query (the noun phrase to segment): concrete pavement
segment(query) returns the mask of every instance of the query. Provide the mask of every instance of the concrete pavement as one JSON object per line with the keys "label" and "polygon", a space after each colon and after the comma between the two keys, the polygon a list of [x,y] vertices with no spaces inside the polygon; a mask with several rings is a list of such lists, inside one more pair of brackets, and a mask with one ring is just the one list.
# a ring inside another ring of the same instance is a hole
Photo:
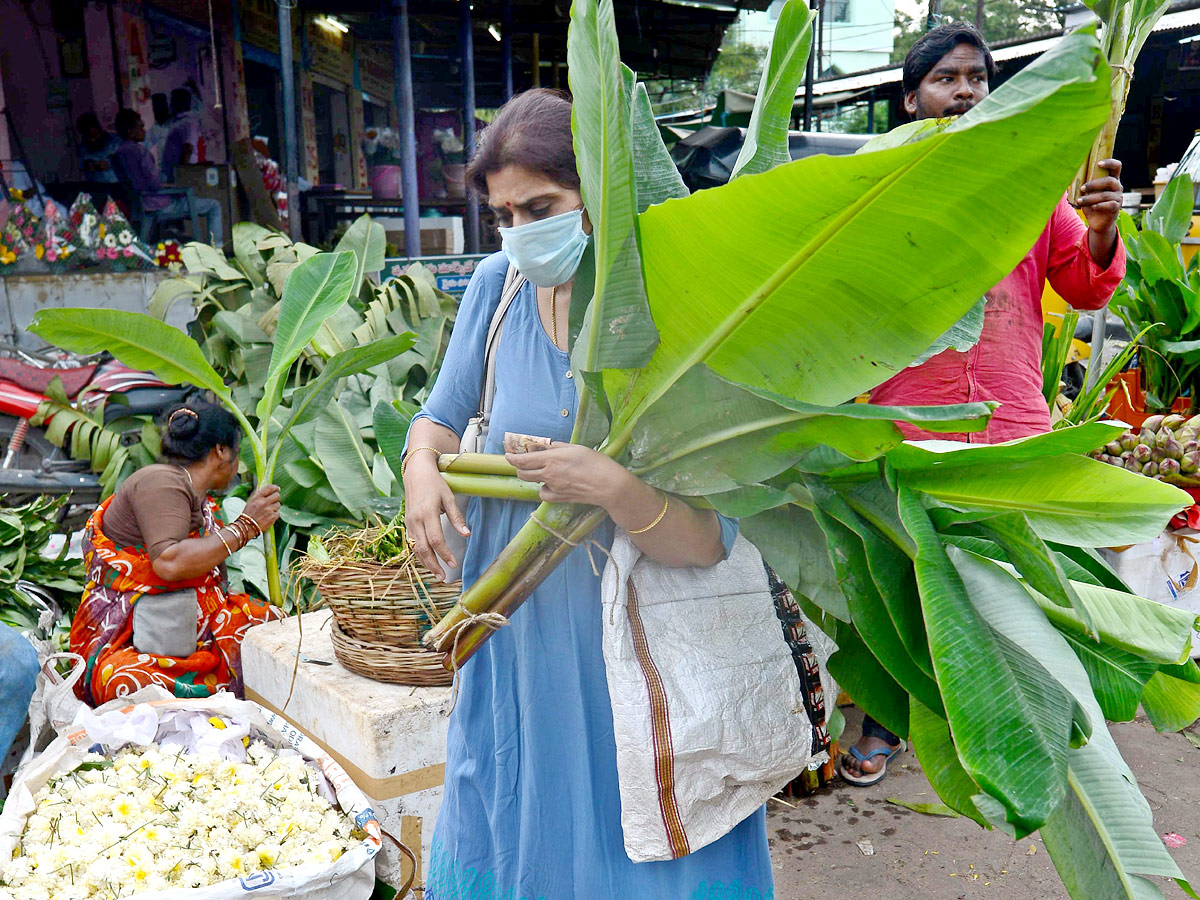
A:
{"label": "concrete pavement", "polygon": [[[886,801],[889,797],[915,803],[939,802],[911,750],[891,761],[887,778],[871,788],[852,787],[838,780],[814,797],[796,799],[794,810],[773,801],[769,806],[768,827],[775,872],[777,900],[886,900],[1068,900],[1042,842],[1035,835],[1016,843],[999,831],[984,831],[971,820],[919,814]],[[1109,726],[1152,808],[1158,834],[1176,833],[1188,841],[1171,852],[1186,876],[1200,888],[1200,751],[1180,734],[1158,734],[1143,717],[1133,722]],[[847,709],[846,738],[858,737],[860,715],[857,710]],[[1168,900],[1186,896],[1173,882],[1157,879]]]}

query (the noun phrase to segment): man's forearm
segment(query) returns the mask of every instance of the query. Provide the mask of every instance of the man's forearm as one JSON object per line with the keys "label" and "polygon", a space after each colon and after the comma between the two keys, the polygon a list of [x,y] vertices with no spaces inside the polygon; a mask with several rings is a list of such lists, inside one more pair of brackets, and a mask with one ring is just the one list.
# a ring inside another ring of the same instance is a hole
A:
{"label": "man's forearm", "polygon": [[1088,236],[1088,246],[1092,257],[1096,264],[1105,269],[1111,264],[1115,254],[1118,238],[1118,229],[1114,226],[1100,233],[1089,229]]}

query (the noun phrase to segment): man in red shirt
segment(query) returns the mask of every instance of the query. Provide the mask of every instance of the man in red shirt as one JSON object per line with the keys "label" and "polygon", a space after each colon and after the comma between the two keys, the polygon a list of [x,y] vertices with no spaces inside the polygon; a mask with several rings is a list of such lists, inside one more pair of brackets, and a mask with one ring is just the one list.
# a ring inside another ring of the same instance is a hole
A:
{"label": "man in red shirt", "polygon": [[[1100,309],[1106,305],[1125,274],[1125,254],[1116,227],[1121,202],[1120,161],[1104,160],[1099,166],[1111,174],[1085,183],[1079,205],[1087,224],[1063,196],[1034,246],[1014,270],[986,294],[982,335],[976,345],[967,351],[946,350],[895,375],[872,392],[870,401],[883,405],[930,405],[992,400],[1001,402],[985,431],[971,434],[931,434],[907,425],[900,426],[909,439],[936,438],[994,444],[1050,430],[1051,422],[1042,390],[1041,361],[1042,318],[1041,299],[1046,281],[1074,308]],[[903,71],[904,107],[914,119],[955,116],[966,112],[986,97],[996,68],[983,36],[971,24],[957,23],[935,27],[914,44],[905,59]],[[868,716],[864,721],[862,739],[840,760],[839,771],[849,783],[871,785],[884,777],[888,760],[900,750],[900,740]]]}

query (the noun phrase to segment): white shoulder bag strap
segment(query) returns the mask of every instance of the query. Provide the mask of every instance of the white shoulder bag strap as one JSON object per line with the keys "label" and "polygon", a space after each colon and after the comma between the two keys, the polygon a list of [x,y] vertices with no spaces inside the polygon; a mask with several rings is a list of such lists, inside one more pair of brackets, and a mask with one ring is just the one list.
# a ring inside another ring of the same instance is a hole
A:
{"label": "white shoulder bag strap", "polygon": [[[506,316],[526,279],[510,264],[506,277],[500,301],[493,315],[486,338],[482,381],[479,399],[478,413],[468,421],[460,442],[460,453],[481,453],[485,451],[496,387],[495,383],[496,355]],[[452,526],[447,516],[443,514],[441,518],[442,531],[447,545],[459,564],[455,569],[442,562],[448,583],[461,579],[461,566],[466,548],[467,539]],[[456,498],[461,512],[465,515],[465,504],[462,498]]]}

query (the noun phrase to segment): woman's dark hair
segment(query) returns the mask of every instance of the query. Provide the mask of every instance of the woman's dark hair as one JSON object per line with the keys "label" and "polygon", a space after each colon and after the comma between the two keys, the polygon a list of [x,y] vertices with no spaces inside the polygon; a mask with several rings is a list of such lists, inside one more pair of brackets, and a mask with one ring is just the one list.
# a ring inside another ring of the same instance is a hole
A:
{"label": "woman's dark hair", "polygon": [[240,445],[241,431],[234,416],[221,406],[199,399],[173,405],[166,412],[161,421],[163,455],[170,460],[200,461],[216,446],[229,447],[237,451]]}
{"label": "woman's dark hair", "polygon": [[982,53],[989,80],[995,77],[997,69],[985,39],[973,25],[963,22],[954,22],[936,27],[925,34],[910,48],[903,63],[902,90],[906,93],[917,90],[921,81],[943,57],[960,44],[967,44],[978,48]]}
{"label": "woman's dark hair", "polygon": [[481,197],[488,195],[486,176],[510,165],[519,165],[565,187],[578,190],[580,182],[576,166],[571,127],[571,99],[563,92],[549,89],[535,88],[515,96],[504,105],[494,120],[480,134],[477,150],[467,169],[467,178]]}

